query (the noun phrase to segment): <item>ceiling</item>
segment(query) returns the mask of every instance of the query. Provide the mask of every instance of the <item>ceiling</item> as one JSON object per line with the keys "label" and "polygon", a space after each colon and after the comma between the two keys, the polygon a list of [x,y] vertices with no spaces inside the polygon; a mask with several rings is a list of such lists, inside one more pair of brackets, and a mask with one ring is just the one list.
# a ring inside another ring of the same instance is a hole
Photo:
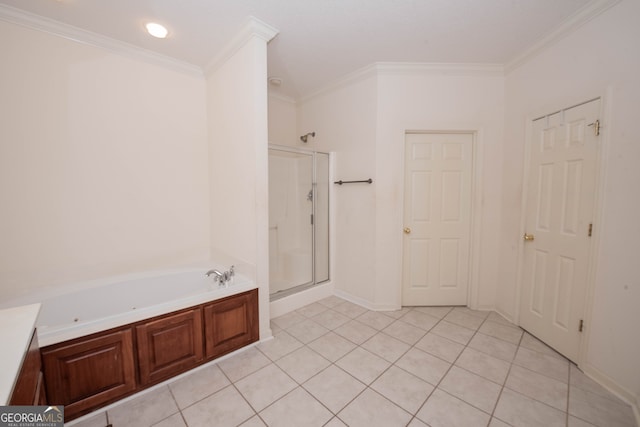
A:
{"label": "ceiling", "polygon": [[[308,95],[342,76],[375,62],[402,62],[506,64],[595,0],[0,0],[0,4],[4,4],[147,49],[204,68],[240,30],[251,15],[279,30],[279,34],[268,44],[268,75],[282,78],[281,93],[295,99]],[[163,40],[155,39],[144,32],[144,24],[151,20],[161,23],[169,29],[169,37]]]}

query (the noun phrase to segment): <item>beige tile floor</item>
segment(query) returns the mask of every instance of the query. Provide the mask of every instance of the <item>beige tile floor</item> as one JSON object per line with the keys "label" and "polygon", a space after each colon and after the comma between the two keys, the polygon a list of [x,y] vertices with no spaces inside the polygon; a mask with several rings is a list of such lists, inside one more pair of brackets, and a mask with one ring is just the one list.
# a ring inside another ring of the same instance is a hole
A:
{"label": "beige tile floor", "polygon": [[631,408],[585,375],[572,364],[541,342],[495,313],[480,312],[461,307],[415,307],[393,312],[373,312],[336,297],[330,297],[273,320],[272,327],[275,338],[214,364],[207,365],[161,387],[76,423],[76,427],[131,427],[266,426],[437,427],[461,426],[466,427],[540,426],[599,427],[636,426]]}

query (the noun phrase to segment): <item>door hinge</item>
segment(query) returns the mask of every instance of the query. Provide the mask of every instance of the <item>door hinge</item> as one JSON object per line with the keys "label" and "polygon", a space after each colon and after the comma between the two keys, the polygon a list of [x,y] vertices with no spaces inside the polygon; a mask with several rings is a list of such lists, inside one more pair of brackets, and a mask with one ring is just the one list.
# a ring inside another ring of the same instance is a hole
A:
{"label": "door hinge", "polygon": [[584,323],[583,319],[580,319],[579,326],[579,332],[582,332],[584,328]]}
{"label": "door hinge", "polygon": [[593,126],[595,135],[598,136],[600,135],[600,131],[601,125],[599,120],[597,120],[594,122],[587,125],[589,126]]}
{"label": "door hinge", "polygon": [[310,221],[311,225],[314,225],[314,216],[312,213],[310,216]]}
{"label": "door hinge", "polygon": [[594,224],[590,223],[588,229],[588,237],[591,237],[592,235],[593,229],[593,225]]}

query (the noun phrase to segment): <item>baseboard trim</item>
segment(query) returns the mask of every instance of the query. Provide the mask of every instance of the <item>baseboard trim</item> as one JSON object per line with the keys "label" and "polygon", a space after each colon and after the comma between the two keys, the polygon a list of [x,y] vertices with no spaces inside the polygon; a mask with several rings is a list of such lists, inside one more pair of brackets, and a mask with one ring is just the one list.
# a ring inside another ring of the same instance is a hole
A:
{"label": "baseboard trim", "polygon": [[594,366],[587,362],[581,365],[580,368],[587,376],[601,385],[616,396],[618,397],[626,403],[630,405],[634,413],[636,425],[640,427],[640,396],[636,396],[633,392],[620,385],[610,377]]}
{"label": "baseboard trim", "polygon": [[334,295],[334,285],[330,282],[319,284],[310,288],[283,298],[270,302],[270,318],[272,319],[283,315],[330,296]]}
{"label": "baseboard trim", "polygon": [[367,300],[359,297],[354,296],[346,292],[340,290],[336,290],[335,295],[345,300],[363,307],[369,310],[374,311],[395,311],[401,308],[391,304],[374,304]]}

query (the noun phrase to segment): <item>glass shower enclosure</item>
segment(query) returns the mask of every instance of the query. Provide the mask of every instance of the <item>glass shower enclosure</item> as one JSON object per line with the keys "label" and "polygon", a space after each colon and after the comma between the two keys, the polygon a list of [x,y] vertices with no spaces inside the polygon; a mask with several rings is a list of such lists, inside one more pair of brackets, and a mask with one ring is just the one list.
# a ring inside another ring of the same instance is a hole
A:
{"label": "glass shower enclosure", "polygon": [[270,299],[274,300],[308,288],[316,284],[329,280],[329,155],[325,153],[305,151],[270,145],[269,150],[269,239]]}

